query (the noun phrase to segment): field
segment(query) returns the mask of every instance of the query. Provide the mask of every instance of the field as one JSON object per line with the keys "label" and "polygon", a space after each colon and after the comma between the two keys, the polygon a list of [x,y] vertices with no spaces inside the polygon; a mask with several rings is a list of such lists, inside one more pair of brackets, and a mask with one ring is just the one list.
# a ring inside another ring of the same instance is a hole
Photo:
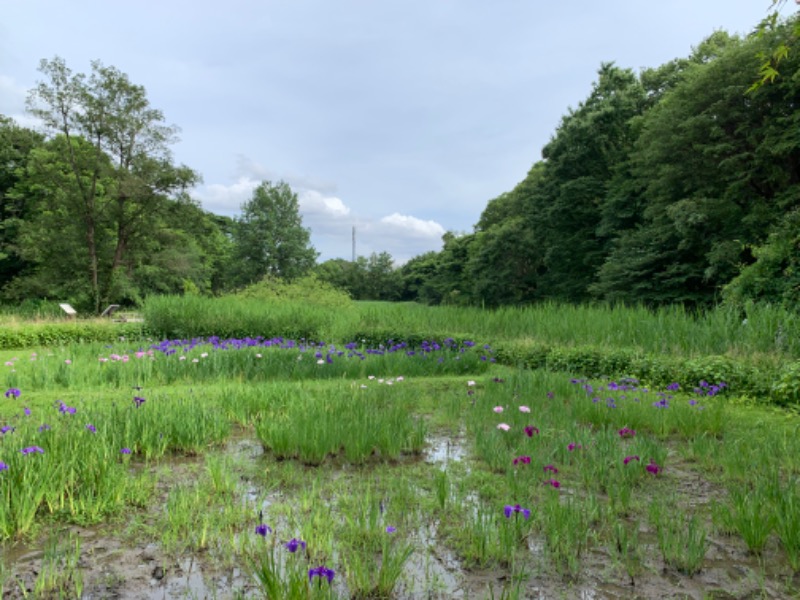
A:
{"label": "field", "polygon": [[[397,305],[330,306],[218,304],[162,299],[146,308],[142,332],[94,323],[91,335],[79,336],[80,325],[6,320],[0,360],[0,594],[5,598],[786,598],[800,595],[800,438],[794,409],[799,339],[792,314],[754,308],[745,316],[720,312],[699,319],[678,311],[560,307],[490,312]],[[52,343],[28,345],[46,328]]]}

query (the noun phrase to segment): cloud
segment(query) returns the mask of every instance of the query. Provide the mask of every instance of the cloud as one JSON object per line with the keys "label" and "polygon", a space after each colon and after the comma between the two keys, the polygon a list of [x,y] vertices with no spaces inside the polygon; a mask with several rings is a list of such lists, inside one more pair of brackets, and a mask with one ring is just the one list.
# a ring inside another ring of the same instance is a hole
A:
{"label": "cloud", "polygon": [[232,216],[239,213],[242,205],[251,197],[254,190],[261,182],[247,177],[241,177],[231,185],[215,184],[204,185],[195,189],[194,193],[201,202],[204,209],[214,213]]}
{"label": "cloud", "polygon": [[[379,218],[355,214],[342,199],[326,190],[336,186],[327,186],[324,190],[290,185],[297,194],[303,225],[311,230],[312,243],[321,254],[320,261],[336,257],[349,259],[352,255],[354,227],[356,236],[356,253],[360,256],[368,256],[373,253],[389,252],[398,266],[427,251],[440,249],[445,228],[438,222],[396,212]],[[238,178],[231,184],[210,184],[196,188],[194,194],[201,202],[204,209],[216,213],[234,216],[240,213],[241,205],[251,198],[253,191],[268,175],[254,163],[249,163],[246,169],[240,169]]]}
{"label": "cloud", "polygon": [[327,196],[316,190],[301,190],[298,195],[300,210],[303,216],[310,215],[318,215],[334,219],[343,218],[350,214],[350,209],[343,202],[340,198],[333,196]]}
{"label": "cloud", "polygon": [[412,216],[404,215],[395,212],[389,216],[383,217],[380,221],[381,228],[385,228],[390,233],[397,235],[403,235],[416,238],[431,239],[439,239],[445,233],[445,229],[438,223],[432,220],[423,220]]}

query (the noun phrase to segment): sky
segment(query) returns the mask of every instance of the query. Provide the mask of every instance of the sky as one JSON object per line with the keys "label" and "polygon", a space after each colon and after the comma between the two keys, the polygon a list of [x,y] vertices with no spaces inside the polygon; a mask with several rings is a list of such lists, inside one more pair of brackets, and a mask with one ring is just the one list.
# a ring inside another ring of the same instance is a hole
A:
{"label": "sky", "polygon": [[[352,257],[354,227],[356,255],[389,252],[398,265],[427,251],[441,249],[444,232],[471,232],[488,202],[521,182],[555,132],[563,116],[588,96],[600,65],[606,61],[637,72],[689,54],[692,48],[717,29],[748,35],[769,11],[771,0],[624,0],[553,2],[534,0],[205,0],[142,0],[126,3],[104,0],[0,0],[0,112],[27,126],[37,126],[24,110],[28,90],[44,78],[38,70],[40,60],[60,56],[74,73],[89,73],[94,59],[125,72],[133,83],[144,86],[151,106],[163,112],[166,123],[180,127],[180,141],[172,146],[174,160],[195,169],[204,180],[191,193],[207,211],[236,217],[260,181],[286,181],[298,195],[301,215],[321,260]],[[789,0],[782,11],[787,15],[798,8]]]}

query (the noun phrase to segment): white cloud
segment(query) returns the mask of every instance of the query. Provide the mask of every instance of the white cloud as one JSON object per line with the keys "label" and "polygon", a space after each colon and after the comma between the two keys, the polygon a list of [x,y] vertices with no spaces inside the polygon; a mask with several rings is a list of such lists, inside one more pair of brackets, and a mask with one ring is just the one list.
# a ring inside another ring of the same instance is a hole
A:
{"label": "white cloud", "polygon": [[439,239],[447,231],[438,223],[431,220],[424,220],[411,216],[394,213],[381,219],[379,223],[394,235],[405,235],[417,238]]}
{"label": "white cloud", "polygon": [[343,202],[340,198],[333,196],[327,196],[315,190],[303,190],[297,194],[302,215],[318,215],[336,219],[345,217],[350,214],[350,210]]}
{"label": "white cloud", "polygon": [[193,191],[201,202],[204,209],[214,213],[224,214],[230,216],[239,213],[242,204],[249,200],[254,190],[261,182],[247,177],[241,177],[231,185],[215,184],[203,185]]}

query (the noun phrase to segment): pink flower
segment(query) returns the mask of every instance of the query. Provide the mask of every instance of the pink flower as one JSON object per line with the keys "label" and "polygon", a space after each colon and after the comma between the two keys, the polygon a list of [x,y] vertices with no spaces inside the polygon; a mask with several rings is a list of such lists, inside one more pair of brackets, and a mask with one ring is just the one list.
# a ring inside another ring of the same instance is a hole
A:
{"label": "pink flower", "polygon": [[629,429],[628,427],[624,427],[618,431],[619,436],[622,438],[631,438],[635,436],[636,434],[635,430]]}
{"label": "pink flower", "polygon": [[67,359],[63,362],[67,365],[73,364],[71,363],[73,362],[69,359]]}
{"label": "pink flower", "polygon": [[505,423],[501,423],[497,425],[497,429],[499,429],[505,431],[509,431],[511,427],[507,424]]}
{"label": "pink flower", "polygon": [[558,473],[558,469],[553,465],[547,465],[543,467],[544,472],[551,472],[555,474]]}
{"label": "pink flower", "polygon": [[653,460],[654,459],[650,459],[650,463],[646,466],[646,470],[654,475],[658,475],[658,474],[663,468],[657,465]]}
{"label": "pink flower", "polygon": [[540,432],[538,428],[534,426],[527,426],[523,429],[528,437],[533,437],[534,433],[538,435]]}
{"label": "pink flower", "polygon": [[554,479],[551,479],[547,481],[546,480],[545,485],[549,485],[556,489],[560,488],[560,482]]}
{"label": "pink flower", "polygon": [[640,461],[640,457],[637,455],[632,455],[630,456],[626,456],[623,461],[624,465],[628,464],[632,461]]}
{"label": "pink flower", "polygon": [[493,409],[495,413],[502,413],[504,409],[502,406],[497,406]]}
{"label": "pink flower", "polygon": [[513,459],[513,464],[516,465],[521,463],[522,464],[530,464],[531,462],[531,457],[529,456],[520,456],[518,457]]}
{"label": "pink flower", "polygon": [[530,413],[531,411],[529,407],[523,405],[519,407],[519,411],[523,413]]}
{"label": "pink flower", "polygon": [[573,451],[577,449],[582,449],[582,445],[574,443],[570,443],[568,446],[568,451],[572,452]]}

